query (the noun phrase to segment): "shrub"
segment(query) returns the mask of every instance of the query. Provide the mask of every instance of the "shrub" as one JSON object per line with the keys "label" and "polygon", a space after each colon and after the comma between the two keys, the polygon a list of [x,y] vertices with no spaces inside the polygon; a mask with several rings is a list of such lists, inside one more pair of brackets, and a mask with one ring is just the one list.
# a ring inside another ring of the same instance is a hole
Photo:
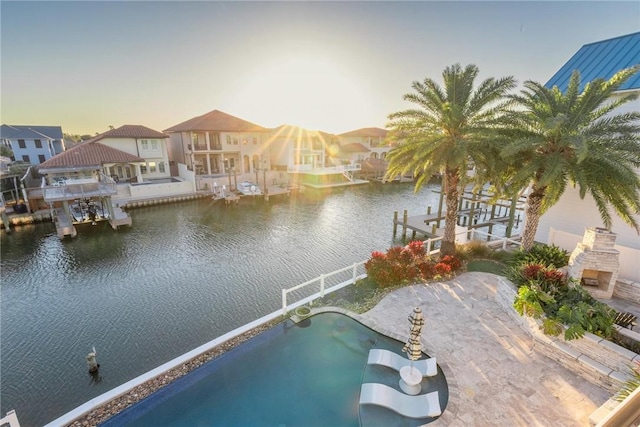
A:
{"label": "shrub", "polygon": [[[514,307],[520,315],[525,315],[536,318],[546,317],[541,328],[546,334],[555,335],[560,333],[562,324],[567,326],[564,335],[566,340],[579,338],[588,332],[607,338],[613,337],[614,330],[615,310],[593,298],[583,287],[576,283],[571,283],[563,273],[552,266],[548,266],[541,262],[523,262],[519,265],[510,267],[506,276],[520,288],[514,302]],[[528,257],[522,257],[525,261]]]}
{"label": "shrub", "polygon": [[370,259],[364,264],[368,277],[380,287],[389,287],[422,280],[429,280],[437,276],[447,276],[461,268],[462,264],[456,256],[445,256],[436,263],[426,253],[423,242],[419,241],[413,241],[404,247],[396,246],[389,248],[386,253],[376,251],[372,252]]}
{"label": "shrub", "polygon": [[567,251],[554,245],[551,246],[536,244],[528,251],[521,249],[514,252],[508,263],[512,266],[517,266],[524,263],[536,263],[551,267],[560,268],[567,265],[569,255]]}

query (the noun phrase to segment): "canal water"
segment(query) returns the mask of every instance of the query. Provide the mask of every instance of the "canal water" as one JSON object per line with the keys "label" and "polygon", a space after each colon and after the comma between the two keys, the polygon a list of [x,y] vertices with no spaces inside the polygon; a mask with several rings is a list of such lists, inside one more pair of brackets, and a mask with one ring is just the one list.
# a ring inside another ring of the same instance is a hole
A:
{"label": "canal water", "polygon": [[[277,310],[281,305],[281,290],[368,258],[371,252],[401,243],[392,236],[393,211],[409,210],[409,215],[425,214],[428,205],[437,210],[438,195],[429,186],[415,195],[412,184],[372,184],[323,191],[308,189],[298,194],[269,201],[244,199],[236,206],[206,199],[130,210],[134,226],[113,232],[106,223],[80,228],[76,239],[60,241],[51,222],[21,227],[1,236],[0,363],[1,413],[15,409],[23,426],[40,426],[81,404],[165,362],[250,321]],[[97,380],[88,374],[85,357],[95,345],[101,372]]]}

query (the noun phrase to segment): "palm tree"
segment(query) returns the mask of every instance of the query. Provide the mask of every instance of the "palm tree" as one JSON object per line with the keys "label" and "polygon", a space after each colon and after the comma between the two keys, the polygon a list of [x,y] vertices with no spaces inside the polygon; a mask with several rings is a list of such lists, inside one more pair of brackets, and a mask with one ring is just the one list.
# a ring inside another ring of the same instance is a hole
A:
{"label": "palm tree", "polygon": [[499,159],[493,142],[497,125],[508,105],[505,95],[516,85],[512,76],[499,79],[487,78],[474,90],[474,82],[478,73],[477,65],[467,65],[464,69],[458,64],[444,68],[443,75],[444,88],[429,77],[422,82],[415,81],[411,84],[414,92],[404,95],[403,99],[416,104],[416,108],[389,114],[391,135],[401,141],[387,156],[388,163],[387,178],[412,172],[417,178],[415,186],[416,193],[434,174],[442,173],[446,205],[444,234],[441,247],[441,255],[455,254],[455,227],[458,217],[458,203],[461,192],[469,182],[467,171],[470,164],[476,168],[476,176],[479,180],[485,177]]}
{"label": "palm tree", "polygon": [[512,188],[529,188],[522,242],[524,250],[532,247],[541,215],[558,201],[569,183],[578,187],[581,199],[588,192],[592,195],[605,226],[610,229],[612,221],[610,207],[628,224],[639,231],[639,225],[633,215],[640,212],[640,177],[635,169],[640,165],[640,113],[636,111],[616,115],[611,112],[621,105],[636,98],[633,93],[616,97],[611,96],[640,68],[636,67],[620,71],[608,80],[596,79],[586,84],[580,93],[580,73],[574,70],[565,93],[556,86],[549,88],[532,81],[525,82],[521,94],[510,96],[515,102],[524,108],[520,111],[512,111],[508,119],[510,125],[505,131],[511,142],[504,147],[501,153],[503,157],[518,167],[511,178]]}

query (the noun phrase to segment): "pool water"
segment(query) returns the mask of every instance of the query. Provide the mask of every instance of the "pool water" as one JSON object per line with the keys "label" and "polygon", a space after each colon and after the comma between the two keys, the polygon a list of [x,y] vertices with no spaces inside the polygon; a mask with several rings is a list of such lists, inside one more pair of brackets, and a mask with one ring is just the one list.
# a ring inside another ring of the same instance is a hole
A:
{"label": "pool water", "polygon": [[[368,352],[373,348],[384,348],[399,352],[403,344],[373,331],[345,315],[334,313],[324,313],[312,317],[297,325],[289,320],[266,331],[197,369],[105,422],[101,426],[278,426],[325,426],[348,427],[367,426],[411,426],[424,424],[434,419],[409,420],[383,408],[368,405],[359,408],[360,385],[364,382],[381,382],[398,389],[398,373],[384,366],[367,365]],[[423,380],[423,393],[439,389],[441,406],[443,411],[448,401],[448,390],[444,376],[439,368],[438,376]]]}

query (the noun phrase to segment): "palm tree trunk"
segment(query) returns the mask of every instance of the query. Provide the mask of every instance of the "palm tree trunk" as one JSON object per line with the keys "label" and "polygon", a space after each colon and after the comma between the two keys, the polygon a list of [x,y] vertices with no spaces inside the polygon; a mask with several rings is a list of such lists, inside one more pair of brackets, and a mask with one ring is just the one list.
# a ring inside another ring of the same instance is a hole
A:
{"label": "palm tree trunk", "polygon": [[534,185],[530,194],[528,195],[527,200],[526,215],[524,228],[522,236],[522,245],[524,250],[529,250],[533,245],[542,211],[542,202],[545,195],[546,187],[538,188]]}
{"label": "palm tree trunk", "polygon": [[456,168],[455,170],[447,170],[445,173],[445,183],[444,190],[446,194],[446,208],[444,233],[440,251],[441,255],[455,255],[455,228],[458,216],[459,190],[458,186],[459,182],[458,172]]}

